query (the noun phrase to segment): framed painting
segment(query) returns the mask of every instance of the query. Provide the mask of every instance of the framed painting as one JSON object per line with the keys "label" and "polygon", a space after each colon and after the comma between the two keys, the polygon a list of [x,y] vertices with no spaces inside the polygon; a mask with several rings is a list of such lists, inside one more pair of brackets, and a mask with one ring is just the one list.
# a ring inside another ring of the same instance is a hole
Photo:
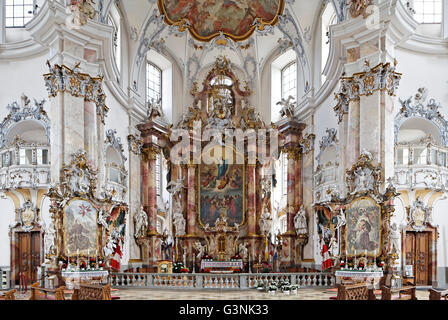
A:
{"label": "framed painting", "polygon": [[98,240],[98,229],[97,218],[98,212],[91,202],[85,199],[79,198],[74,198],[68,202],[64,208],[64,248],[66,256],[76,256],[79,249],[79,255],[86,256],[89,252],[91,256],[96,253]]}
{"label": "framed painting", "polygon": [[202,226],[209,225],[214,225],[217,218],[227,218],[228,225],[234,226],[235,224],[240,225],[244,224],[245,218],[245,169],[244,164],[232,164],[233,160],[224,156],[222,160],[216,164],[202,164],[198,165],[198,177],[199,221]]}
{"label": "framed painting", "polygon": [[345,241],[347,253],[349,256],[367,251],[368,253],[372,254],[376,251],[379,255],[381,252],[381,206],[376,203],[371,197],[361,197],[351,202],[346,209],[346,237]]}

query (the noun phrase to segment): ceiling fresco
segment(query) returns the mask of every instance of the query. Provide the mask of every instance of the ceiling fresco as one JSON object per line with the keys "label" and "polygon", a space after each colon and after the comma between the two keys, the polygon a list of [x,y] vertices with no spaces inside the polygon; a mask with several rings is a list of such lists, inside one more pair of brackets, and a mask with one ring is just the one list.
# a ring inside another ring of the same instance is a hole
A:
{"label": "ceiling fresco", "polygon": [[230,0],[219,1],[215,0],[158,0],[158,6],[160,11],[165,17],[165,22],[179,27],[179,32],[188,29],[194,38],[201,41],[209,41],[222,34],[227,37],[235,41],[242,41],[248,38],[257,29],[262,30],[267,26],[275,25],[278,21],[278,16],[283,13],[284,5],[284,0],[240,0],[236,1]]}

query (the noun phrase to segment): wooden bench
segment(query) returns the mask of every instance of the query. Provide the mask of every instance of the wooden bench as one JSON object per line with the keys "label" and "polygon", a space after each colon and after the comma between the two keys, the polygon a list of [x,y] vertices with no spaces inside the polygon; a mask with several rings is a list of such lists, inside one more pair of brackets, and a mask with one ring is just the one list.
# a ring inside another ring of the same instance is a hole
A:
{"label": "wooden bench", "polygon": [[337,300],[377,300],[374,293],[374,289],[369,289],[366,283],[362,283],[360,284],[355,284],[345,285],[339,284],[337,285],[338,291],[337,296]]}
{"label": "wooden bench", "polygon": [[[400,288],[390,288],[383,285],[381,288],[381,299],[383,300],[417,300],[416,293],[416,287],[414,286],[404,286]],[[397,298],[393,299],[392,296],[398,293],[398,299]]]}
{"label": "wooden bench", "polygon": [[448,289],[444,290],[436,290],[438,289],[430,288],[432,289],[428,289],[429,293],[429,300],[448,300]]}
{"label": "wooden bench", "polygon": [[[35,282],[37,283],[32,284],[30,288],[31,295],[29,300],[65,300],[65,296],[64,292],[65,290],[65,286],[62,286],[56,289],[42,288],[39,287],[39,282]],[[50,295],[47,294],[52,294]]]}
{"label": "wooden bench", "polygon": [[78,289],[74,289],[74,292],[72,296],[72,300],[112,300],[111,293],[111,285],[109,284],[103,286],[95,285],[84,284],[80,284]]}
{"label": "wooden bench", "polygon": [[15,297],[16,290],[14,289],[4,293],[5,294],[0,296],[0,300],[16,300]]}

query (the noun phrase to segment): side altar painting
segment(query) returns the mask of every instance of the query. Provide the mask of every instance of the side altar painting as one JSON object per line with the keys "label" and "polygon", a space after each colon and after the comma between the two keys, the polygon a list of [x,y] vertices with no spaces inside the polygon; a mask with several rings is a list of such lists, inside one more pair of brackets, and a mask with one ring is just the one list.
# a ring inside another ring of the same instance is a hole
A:
{"label": "side altar painting", "polygon": [[367,251],[368,253],[372,253],[376,250],[378,253],[380,250],[381,236],[380,232],[381,218],[381,208],[372,198],[365,197],[356,200],[352,202],[346,211],[347,213],[347,233],[346,231],[347,252],[350,256],[356,252]]}
{"label": "side altar painting", "polygon": [[214,225],[216,220],[221,217],[226,217],[229,225],[240,225],[244,223],[244,166],[236,164],[228,164],[228,160],[224,160],[221,164],[200,165],[200,189],[199,193],[200,205],[200,220],[203,225]]}
{"label": "side altar painting", "polygon": [[69,202],[64,211],[64,236],[66,253],[69,257],[71,253],[77,253],[78,249],[81,255],[86,255],[90,253],[94,254],[97,250],[97,234],[98,230],[97,219],[97,211],[89,201],[81,199],[74,199]]}

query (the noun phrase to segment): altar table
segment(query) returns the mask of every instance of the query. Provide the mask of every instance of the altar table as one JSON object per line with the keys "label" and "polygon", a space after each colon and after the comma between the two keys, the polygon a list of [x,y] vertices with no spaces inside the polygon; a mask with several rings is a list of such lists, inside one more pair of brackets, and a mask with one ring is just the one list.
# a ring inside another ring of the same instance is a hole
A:
{"label": "altar table", "polygon": [[242,260],[228,261],[206,261],[202,260],[201,263],[201,269],[227,269],[238,268],[243,269],[243,264]]}
{"label": "altar table", "polygon": [[75,288],[79,289],[79,283],[88,284],[107,284],[108,280],[109,272],[104,270],[87,270],[85,271],[62,271],[61,275],[64,280],[66,284],[66,288],[70,290]]}
{"label": "altar table", "polygon": [[341,283],[343,278],[348,278],[352,279],[355,283],[366,283],[372,285],[374,289],[379,289],[379,283],[380,279],[384,276],[383,271],[365,271],[345,270],[339,270],[335,272],[336,279],[336,283]]}

